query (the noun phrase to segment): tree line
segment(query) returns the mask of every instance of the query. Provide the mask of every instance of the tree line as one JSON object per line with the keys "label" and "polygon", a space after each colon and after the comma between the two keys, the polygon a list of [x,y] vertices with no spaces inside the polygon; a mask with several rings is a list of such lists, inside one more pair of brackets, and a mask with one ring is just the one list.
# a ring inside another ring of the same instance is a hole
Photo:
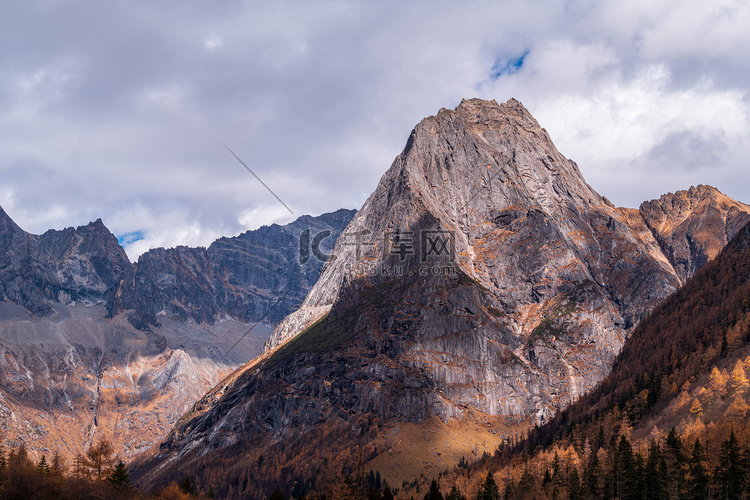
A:
{"label": "tree line", "polygon": [[126,463],[114,455],[114,448],[109,440],[101,439],[89,447],[85,454],[77,454],[69,464],[59,453],[54,453],[49,461],[45,454],[38,460],[33,460],[24,445],[8,448],[0,447],[0,500],[56,500],[60,499],[83,500],[137,500],[141,499],[164,500],[188,500],[217,498],[212,487],[206,492],[200,490],[193,485],[189,475],[178,483],[172,483],[149,496],[144,495],[132,484]]}

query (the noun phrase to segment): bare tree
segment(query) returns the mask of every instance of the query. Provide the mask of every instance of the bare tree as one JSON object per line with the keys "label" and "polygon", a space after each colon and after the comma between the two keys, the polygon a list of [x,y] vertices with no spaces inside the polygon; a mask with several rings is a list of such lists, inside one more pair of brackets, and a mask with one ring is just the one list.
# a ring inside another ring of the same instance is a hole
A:
{"label": "bare tree", "polygon": [[115,463],[114,452],[113,446],[108,440],[101,438],[96,443],[91,445],[86,454],[85,460],[86,466],[94,477],[100,480],[104,480],[110,473]]}

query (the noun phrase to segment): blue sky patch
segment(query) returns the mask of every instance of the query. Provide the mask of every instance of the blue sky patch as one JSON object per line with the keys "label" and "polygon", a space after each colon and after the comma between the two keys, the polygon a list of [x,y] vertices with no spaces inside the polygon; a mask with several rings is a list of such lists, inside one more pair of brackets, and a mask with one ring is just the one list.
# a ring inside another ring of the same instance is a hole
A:
{"label": "blue sky patch", "polygon": [[144,239],[144,235],[142,231],[135,231],[126,233],[117,236],[118,242],[121,246],[125,245],[129,245],[138,241]]}
{"label": "blue sky patch", "polygon": [[518,57],[508,59],[506,58],[497,58],[492,68],[491,78],[496,79],[504,75],[509,75],[517,73],[520,71],[524,63],[526,57],[529,53],[528,50]]}

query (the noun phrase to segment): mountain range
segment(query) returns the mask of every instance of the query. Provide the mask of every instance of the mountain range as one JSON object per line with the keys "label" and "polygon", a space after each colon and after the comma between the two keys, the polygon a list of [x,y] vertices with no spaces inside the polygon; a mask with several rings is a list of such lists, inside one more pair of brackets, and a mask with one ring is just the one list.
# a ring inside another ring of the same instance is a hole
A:
{"label": "mountain range", "polygon": [[152,249],[141,256],[136,264],[130,262],[114,235],[98,220],[85,226],[35,235],[25,232],[0,207],[0,430],[8,447],[23,445],[34,455],[59,453],[69,461],[101,437],[111,440],[118,455],[127,460],[159,442],[190,406],[217,382],[257,354],[276,323],[299,304],[318,277],[324,261],[316,258],[299,259],[303,232],[322,236],[314,250],[324,255],[355,213],[346,209],[317,217],[303,216],[285,226],[271,225],[230,238],[221,238],[207,248]]}
{"label": "mountain range", "polygon": [[152,487],[189,474],[204,491],[213,486],[221,496],[263,498],[277,487],[299,494],[322,491],[339,478],[378,468],[392,485],[421,475],[435,475],[464,458],[491,452],[511,435],[547,421],[601,383],[635,327],[724,247],[750,220],[750,207],[729,198],[710,186],[698,186],[643,203],[639,209],[619,208],[591,189],[575,164],[558,152],[546,131],[516,99],[503,103],[472,99],[420,122],[372,195],[341,234],[318,279],[298,309],[283,320],[265,344],[264,354],[230,375],[198,401],[155,452],[136,468],[141,485]]}

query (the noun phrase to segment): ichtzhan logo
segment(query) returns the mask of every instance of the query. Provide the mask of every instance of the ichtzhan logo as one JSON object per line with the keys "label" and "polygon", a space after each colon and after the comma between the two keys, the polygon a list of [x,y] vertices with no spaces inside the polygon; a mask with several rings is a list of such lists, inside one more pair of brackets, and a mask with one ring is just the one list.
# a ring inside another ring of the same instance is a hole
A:
{"label": "ichtzhan logo", "polygon": [[[394,270],[403,270],[403,266],[400,267],[396,264],[417,258],[419,263],[423,265],[429,262],[439,262],[443,264],[455,262],[456,255],[455,234],[451,231],[440,229],[425,229],[418,232],[406,231],[394,231],[385,233],[380,237],[376,237],[370,230],[345,231],[339,237],[338,246],[353,247],[353,264],[358,265],[369,247],[382,247],[382,259],[395,258]],[[324,230],[313,234],[312,229],[305,229],[299,235],[299,261],[301,265],[307,264],[312,259],[324,262],[338,258],[333,252],[327,253],[322,249],[322,243],[333,234],[330,230]],[[387,269],[382,272],[389,273]]]}
{"label": "ichtzhan logo", "polygon": [[335,256],[331,253],[327,254],[322,251],[321,247],[321,243],[333,233],[329,230],[323,230],[315,234],[315,235],[311,240],[311,229],[307,228],[300,233],[299,240],[299,261],[300,265],[306,265],[310,260],[311,256],[320,262],[324,262],[335,259]]}

